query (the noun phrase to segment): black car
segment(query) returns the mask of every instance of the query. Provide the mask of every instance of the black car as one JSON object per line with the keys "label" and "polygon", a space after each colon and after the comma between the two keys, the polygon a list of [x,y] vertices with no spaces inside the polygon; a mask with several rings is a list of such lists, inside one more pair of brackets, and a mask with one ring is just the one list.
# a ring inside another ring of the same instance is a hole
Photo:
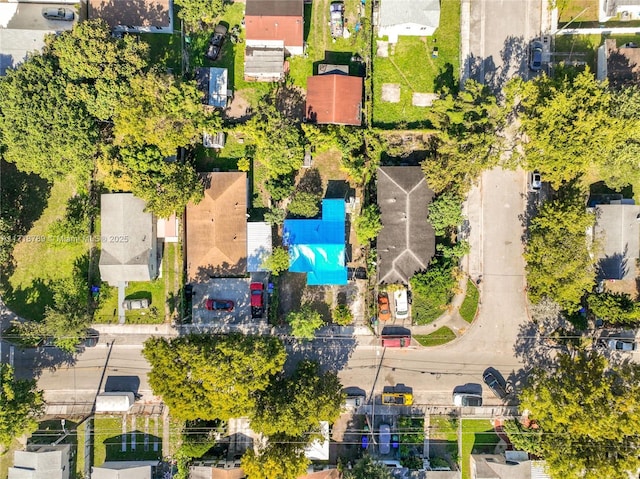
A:
{"label": "black car", "polygon": [[214,28],[214,32],[209,41],[209,45],[205,57],[210,60],[213,61],[217,60],[220,55],[221,50],[227,33],[227,27],[221,24],[219,24]]}
{"label": "black car", "polygon": [[486,371],[483,376],[484,382],[499,399],[504,399],[508,396],[507,387],[506,383],[503,378],[491,371]]}

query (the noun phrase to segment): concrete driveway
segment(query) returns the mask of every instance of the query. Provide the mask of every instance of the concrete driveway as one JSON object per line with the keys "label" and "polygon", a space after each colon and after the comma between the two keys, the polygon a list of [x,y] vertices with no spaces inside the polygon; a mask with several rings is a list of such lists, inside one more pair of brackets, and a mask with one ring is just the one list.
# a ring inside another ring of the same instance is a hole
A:
{"label": "concrete driveway", "polygon": [[[234,323],[251,320],[250,299],[250,279],[240,278],[217,278],[212,279],[205,283],[198,283],[193,285],[193,289],[192,310],[194,324],[203,324],[212,325],[219,324]],[[229,300],[234,301],[234,308],[232,312],[220,311],[210,311],[206,309],[205,304],[208,299]]]}

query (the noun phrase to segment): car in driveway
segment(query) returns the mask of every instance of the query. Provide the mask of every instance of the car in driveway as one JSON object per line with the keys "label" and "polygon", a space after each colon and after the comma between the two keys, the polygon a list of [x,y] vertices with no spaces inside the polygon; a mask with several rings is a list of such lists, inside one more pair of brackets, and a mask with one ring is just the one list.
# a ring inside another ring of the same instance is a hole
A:
{"label": "car in driveway", "polygon": [[208,60],[215,61],[219,58],[224,41],[228,30],[226,26],[221,24],[219,24],[214,28],[214,32],[209,40],[208,48],[205,56]]}
{"label": "car in driveway", "polygon": [[206,309],[210,311],[224,311],[229,312],[233,311],[234,307],[234,302],[230,300],[218,299],[207,299],[205,303]]}
{"label": "car in driveway", "polygon": [[381,424],[379,430],[379,453],[384,455],[390,453],[390,442],[391,438],[390,427],[388,424]]}
{"label": "car in driveway", "polygon": [[263,283],[255,282],[250,284],[250,301],[252,318],[254,319],[261,318],[264,313],[264,287]]}
{"label": "car in driveway", "polygon": [[409,317],[408,303],[407,290],[403,288],[394,292],[395,314],[396,319],[405,319]]}
{"label": "car in driveway", "polygon": [[483,379],[485,383],[494,394],[501,400],[505,399],[508,395],[506,381],[496,372],[487,369],[483,375]]}
{"label": "car in driveway", "polygon": [[478,407],[482,406],[482,396],[477,394],[465,393],[454,393],[452,398],[455,406],[462,407]]}
{"label": "car in driveway", "polygon": [[530,43],[529,52],[529,67],[532,71],[539,72],[542,68],[542,60],[543,46],[540,41],[535,40]]}
{"label": "car in driveway", "polygon": [[612,350],[619,351],[623,351],[628,352],[637,350],[637,343],[631,340],[619,339],[610,339],[607,343],[607,347]]}
{"label": "car in driveway", "polygon": [[126,310],[136,310],[145,309],[149,307],[150,303],[149,299],[145,298],[139,299],[129,299],[123,301],[123,308]]}
{"label": "car in driveway", "polygon": [[378,317],[379,321],[389,321],[391,318],[390,303],[388,294],[385,292],[379,292],[378,295]]}
{"label": "car in driveway", "polygon": [[342,37],[344,32],[344,3],[341,1],[337,1],[330,4],[330,20],[331,34],[334,39],[337,38]]}
{"label": "car in driveway", "polygon": [[75,13],[71,9],[67,8],[52,7],[42,8],[42,13],[43,17],[49,20],[68,21],[73,21],[75,17]]}

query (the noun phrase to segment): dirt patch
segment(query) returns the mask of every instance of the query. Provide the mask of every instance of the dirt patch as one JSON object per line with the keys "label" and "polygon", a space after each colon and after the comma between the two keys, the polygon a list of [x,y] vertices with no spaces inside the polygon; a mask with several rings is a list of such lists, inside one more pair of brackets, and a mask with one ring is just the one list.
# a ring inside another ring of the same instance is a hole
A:
{"label": "dirt patch", "polygon": [[306,91],[294,85],[285,85],[277,89],[279,90],[276,99],[276,105],[278,110],[283,113],[285,117],[301,121],[304,117],[306,101]]}
{"label": "dirt patch", "polygon": [[240,122],[248,120],[253,114],[253,110],[249,101],[246,96],[246,90],[239,90],[235,92],[233,97],[225,109],[222,114],[223,119]]}

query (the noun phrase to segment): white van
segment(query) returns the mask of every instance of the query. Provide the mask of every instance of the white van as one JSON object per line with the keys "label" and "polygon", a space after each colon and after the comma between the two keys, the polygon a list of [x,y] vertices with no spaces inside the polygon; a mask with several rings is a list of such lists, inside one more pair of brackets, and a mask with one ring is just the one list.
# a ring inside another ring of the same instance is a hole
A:
{"label": "white van", "polygon": [[347,396],[345,400],[345,409],[348,410],[355,410],[359,407],[365,403],[365,397],[360,395],[356,395],[352,396]]}
{"label": "white van", "polygon": [[404,319],[408,318],[409,314],[408,307],[407,290],[403,288],[403,289],[394,292],[395,314],[396,319]]}

